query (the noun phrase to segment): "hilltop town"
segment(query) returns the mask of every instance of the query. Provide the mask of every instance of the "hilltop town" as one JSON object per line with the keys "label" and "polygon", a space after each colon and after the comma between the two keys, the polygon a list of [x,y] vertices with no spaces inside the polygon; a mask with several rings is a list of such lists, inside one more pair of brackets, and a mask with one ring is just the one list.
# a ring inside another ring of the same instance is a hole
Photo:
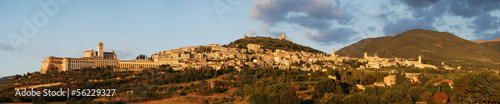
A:
{"label": "hilltop town", "polygon": [[[498,102],[498,100],[490,100],[481,95],[469,95],[477,92],[466,89],[473,88],[481,90],[494,94],[499,94],[498,90],[487,90],[498,88],[499,82],[498,70],[473,70],[466,64],[447,64],[443,61],[433,61],[428,52],[440,52],[435,50],[427,50],[423,52],[404,51],[403,56],[397,56],[387,57],[387,51],[376,51],[369,47],[381,47],[373,43],[366,46],[359,44],[351,45],[349,49],[342,49],[337,52],[332,48],[330,55],[312,48],[294,43],[284,35],[276,38],[264,37],[248,37],[244,33],[243,37],[225,45],[213,44],[202,46],[181,47],[177,49],[165,50],[150,56],[140,55],[135,60],[120,60],[114,51],[104,52],[104,43],[98,43],[96,51],[92,49],[83,52],[83,56],[78,58],[49,56],[43,60],[40,72],[36,72],[13,76],[11,81],[0,84],[0,102],[41,102],[45,101],[54,102],[66,101],[68,103],[114,102],[147,103],[255,103],[302,103],[306,102],[323,103],[339,102],[344,103],[364,103],[368,102],[383,103],[398,103],[471,102],[479,101],[486,102]],[[118,95],[110,97],[69,97],[40,97],[14,96],[15,91],[30,88],[38,90],[43,89],[83,89],[87,88],[106,89],[116,89]],[[425,33],[430,31],[412,30],[413,34],[403,34],[408,36]],[[357,49],[366,50],[367,52],[353,52],[357,54],[340,55]],[[449,42],[441,42],[442,46],[453,44]],[[471,96],[478,96],[482,98],[475,98]],[[429,39],[421,41],[426,43]],[[396,40],[403,42],[407,40]]]}
{"label": "hilltop town", "polygon": [[[263,46],[259,44],[247,44],[246,48],[224,47],[219,44],[211,44],[204,46],[180,47],[182,48],[176,49],[168,50],[153,54],[149,59],[137,59],[129,61],[123,61],[119,60],[114,52],[103,52],[104,43],[98,43],[97,47],[97,51],[91,50],[85,51],[83,57],[79,58],[60,58],[52,56],[44,59],[40,73],[47,73],[47,71],[69,71],[89,67],[93,68],[98,67],[109,67],[121,70],[139,71],[146,68],[156,68],[162,65],[167,65],[172,66],[174,70],[181,70],[187,68],[192,68],[211,67],[217,69],[233,67],[240,71],[243,68],[274,67],[281,69],[287,69],[318,70],[325,71],[329,68],[336,69],[343,69],[356,68],[360,69],[371,68],[378,69],[382,67],[400,66],[413,66],[419,68],[430,68],[437,69],[437,66],[422,63],[421,56],[418,56],[418,60],[410,60],[398,58],[381,58],[376,55],[372,56],[368,56],[365,52],[363,58],[358,58],[342,57],[334,54],[336,50],[332,49],[331,54],[305,52],[303,51],[287,51],[279,49],[274,50],[263,48]],[[355,60],[361,64],[354,66],[343,67],[344,62],[349,60]],[[276,40],[287,41],[285,33],[281,37],[275,38]],[[251,38],[259,38],[257,37],[249,37],[244,34],[242,39]],[[446,67],[446,69],[455,69],[450,67]]]}

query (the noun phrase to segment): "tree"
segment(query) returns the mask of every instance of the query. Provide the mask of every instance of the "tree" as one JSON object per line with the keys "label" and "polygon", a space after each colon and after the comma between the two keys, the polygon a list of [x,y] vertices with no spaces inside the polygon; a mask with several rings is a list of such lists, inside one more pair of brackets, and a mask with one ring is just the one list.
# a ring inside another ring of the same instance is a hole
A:
{"label": "tree", "polygon": [[424,74],[422,74],[418,75],[418,77],[419,83],[423,83],[423,84],[427,83],[428,79],[429,80]]}
{"label": "tree", "polygon": [[147,56],[143,54],[141,54],[137,56],[136,59],[147,59]]}
{"label": "tree", "polygon": [[480,102],[485,103],[500,103],[500,76],[491,71],[482,71],[480,72],[471,72],[456,78],[453,85],[454,91],[453,91],[461,100],[462,101]]}
{"label": "tree", "polygon": [[446,82],[443,82],[438,85],[440,91],[438,92],[443,92],[447,94],[450,94],[451,93],[451,89],[450,85]]}
{"label": "tree", "polygon": [[402,103],[405,104],[413,104],[414,102],[413,98],[408,94],[407,94],[403,100]]}
{"label": "tree", "polygon": [[248,102],[252,104],[264,104],[269,103],[269,100],[267,95],[263,93],[261,93],[252,95],[248,98]]}
{"label": "tree", "polygon": [[432,94],[431,92],[427,91],[423,93],[420,95],[420,97],[421,99],[426,102],[432,104],[433,103]]}
{"label": "tree", "polygon": [[442,92],[438,93],[437,93],[432,97],[433,99],[433,101],[440,103],[447,103],[448,101],[448,97],[446,93]]}
{"label": "tree", "polygon": [[269,86],[266,91],[266,92],[268,95],[270,103],[281,104],[296,104],[300,103],[300,99],[296,96],[295,90],[290,86],[286,84],[276,84],[278,85]]}
{"label": "tree", "polygon": [[405,85],[409,84],[409,80],[406,78],[406,74],[405,73],[401,73],[401,71],[398,71],[397,75],[396,73],[396,84],[394,85]]}
{"label": "tree", "polygon": [[317,83],[316,84],[314,87],[315,91],[317,92],[319,96],[318,96],[319,98],[324,97],[322,96],[326,93],[331,93],[343,95],[344,93],[343,88],[342,90],[342,86],[339,85],[339,83],[332,79],[323,79],[321,80]]}
{"label": "tree", "polygon": [[344,99],[343,103],[350,104],[366,104],[367,102],[366,103],[364,94],[360,93],[354,93],[356,94],[352,94],[348,96]]}
{"label": "tree", "polygon": [[383,87],[376,86],[372,87],[366,87],[364,93],[368,95],[369,96],[374,96],[378,98],[376,99],[381,99],[382,96],[383,98],[384,92],[387,90]]}
{"label": "tree", "polygon": [[425,91],[428,91],[432,94],[438,93],[439,91],[439,86],[435,86],[432,82],[429,82],[425,84],[424,87]]}
{"label": "tree", "polygon": [[411,87],[409,90],[409,94],[411,98],[415,101],[423,101],[420,97],[421,94],[425,92],[425,89],[423,87],[419,86],[413,86],[415,87]]}
{"label": "tree", "polygon": [[367,74],[363,76],[360,81],[361,85],[369,85],[373,84],[376,80],[375,76],[371,74]]}
{"label": "tree", "polygon": [[388,104],[389,103],[402,103],[403,99],[404,99],[406,94],[402,91],[401,90],[403,89],[394,89],[396,88],[392,89],[387,91],[386,92],[384,97]]}
{"label": "tree", "polygon": [[336,104],[341,103],[341,98],[342,100],[343,96],[332,93],[325,93],[323,97],[322,99],[321,97],[320,103],[327,104]]}
{"label": "tree", "polygon": [[22,77],[21,75],[17,74],[16,74],[13,80],[16,80]]}

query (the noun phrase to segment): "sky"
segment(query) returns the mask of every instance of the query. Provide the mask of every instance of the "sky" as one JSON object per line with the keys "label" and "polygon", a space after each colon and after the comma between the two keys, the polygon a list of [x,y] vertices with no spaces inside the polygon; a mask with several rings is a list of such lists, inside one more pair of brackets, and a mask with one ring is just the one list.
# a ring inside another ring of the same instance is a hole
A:
{"label": "sky", "polygon": [[119,60],[131,60],[140,54],[149,55],[163,51],[188,46],[195,46],[213,44],[228,44],[233,41],[242,38],[243,34],[250,36],[278,37],[284,34],[293,42],[320,50],[329,54],[332,49],[338,50],[365,38],[388,36],[393,36],[411,29],[426,29],[452,33],[462,38],[470,40],[489,40],[500,38],[500,0],[494,0],[254,0],[113,0],[0,0],[0,77],[39,71],[44,58],[51,56],[62,57],[82,57],[85,50],[96,49],[98,42],[104,42],[104,51],[115,51]]}

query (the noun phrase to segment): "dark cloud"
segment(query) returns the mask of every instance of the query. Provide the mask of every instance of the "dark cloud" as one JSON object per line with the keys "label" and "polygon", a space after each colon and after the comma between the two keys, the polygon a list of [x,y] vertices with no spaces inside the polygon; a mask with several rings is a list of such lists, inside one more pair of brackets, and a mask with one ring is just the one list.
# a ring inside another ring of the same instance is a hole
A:
{"label": "dark cloud", "polygon": [[[485,35],[493,35],[496,33],[487,33],[484,31],[491,30],[498,30],[499,28],[491,24],[494,22],[495,18],[489,14],[490,11],[495,10],[500,10],[500,0],[480,0],[482,1],[474,0],[401,0],[392,2],[398,2],[409,7],[409,11],[413,14],[414,19],[402,19],[398,20],[394,23],[387,22],[383,32],[387,35],[392,35],[403,32],[407,30],[414,29],[428,29],[435,30],[434,23],[436,18],[439,18],[446,14],[450,14],[453,16],[458,16],[464,18],[473,18],[472,26],[473,32],[476,38],[489,37],[491,36],[482,36]],[[382,16],[382,18],[388,19],[386,14]]]}
{"label": "dark cloud", "polygon": [[500,38],[498,35],[500,35],[498,31],[493,33],[486,32],[486,31],[491,30],[499,30],[500,28],[495,26],[494,24],[497,20],[497,18],[495,18],[489,14],[490,11],[495,10],[500,10],[500,0],[464,0],[458,1],[450,0],[450,7],[449,9],[452,14],[466,18],[471,18],[475,17],[475,18],[472,23],[475,26],[471,27],[474,29],[474,35],[479,39],[490,40],[493,38]]}
{"label": "dark cloud", "polygon": [[440,0],[402,0],[400,1],[406,4],[410,7],[415,8],[419,8],[426,7],[432,4],[433,3],[437,2],[438,1]]}
{"label": "dark cloud", "polygon": [[476,16],[476,18],[473,22],[475,25],[475,29],[476,27],[475,33],[480,33],[489,29],[493,28],[495,26],[491,23],[495,23],[492,21],[496,18],[494,18],[489,14],[486,13]]}
{"label": "dark cloud", "polygon": [[450,9],[449,9],[451,12],[452,13],[459,16],[468,17],[473,17],[481,14],[486,13],[492,10],[497,9],[500,7],[500,1],[498,0],[448,0],[447,2],[451,4]]}
{"label": "dark cloud", "polygon": [[479,35],[477,38],[477,40],[491,40],[500,38],[500,32],[496,32],[494,33],[483,33],[483,35]]}
{"label": "dark cloud", "polygon": [[[380,6],[383,7],[373,17],[378,20],[381,20],[378,31],[382,31],[384,35],[395,35],[411,29],[427,29],[431,30],[442,29],[445,25],[449,30],[446,31],[460,36],[467,35],[471,38],[490,40],[485,38],[492,38],[499,37],[500,29],[500,19],[489,14],[491,11],[500,10],[500,0],[392,0]],[[312,31],[318,31],[317,35],[307,31],[306,38],[325,45],[335,43],[342,43],[351,42],[357,39],[353,37],[360,33],[371,38],[370,32],[377,30],[373,27],[368,27],[364,30],[357,29],[364,26],[360,23],[369,11],[361,11],[360,5],[350,5],[354,2],[347,1],[347,4],[342,3],[337,0],[333,1],[329,0],[270,0],[266,1],[256,1],[253,6],[253,11],[248,15],[252,19],[261,21],[263,25],[259,31],[271,36],[279,36],[285,32],[279,31],[272,31],[268,29],[282,23],[286,23],[299,26]],[[459,17],[457,23],[447,23],[439,20],[448,20],[448,17]],[[464,31],[460,31],[460,29],[468,28]],[[466,32],[464,33],[453,33],[455,32]],[[407,8],[402,11],[401,8]]]}
{"label": "dark cloud", "polygon": [[288,17],[290,13],[306,13],[307,17],[312,19],[305,19],[308,20],[325,21],[334,19],[339,21],[341,23],[346,23],[352,20],[352,15],[348,14],[337,5],[332,5],[331,1],[323,0],[272,0],[268,1],[256,1],[253,7],[254,10],[250,13],[249,17],[253,19],[261,20],[264,22],[273,24],[285,21],[288,22],[301,22],[299,21],[290,21],[298,18],[292,17]]}
{"label": "dark cloud", "polygon": [[383,29],[385,33],[385,35],[389,36],[393,36],[400,33],[404,32],[408,30],[417,29],[423,29],[434,30],[436,29],[432,26],[432,22],[428,22],[433,20],[423,19],[412,20],[408,19],[404,19],[399,21],[398,21],[394,23],[387,23],[384,27]]}
{"label": "dark cloud", "polygon": [[[278,31],[271,31],[267,28],[274,26],[279,23],[283,23],[296,24],[303,27],[320,31],[319,34],[313,35],[309,34],[310,39],[317,42],[325,43],[336,42],[341,42],[335,38],[341,36],[333,32],[342,32],[342,34],[351,34],[355,33],[354,31],[345,29],[331,29],[332,25],[332,22],[336,22],[340,24],[348,24],[353,20],[353,16],[340,7],[340,2],[336,1],[335,4],[328,0],[271,0],[269,1],[256,1],[253,7],[254,10],[248,16],[253,19],[262,21],[264,25],[262,31],[273,36],[279,36],[286,32]],[[342,36],[345,40],[350,36]]]}
{"label": "dark cloud", "polygon": [[309,32],[306,33],[306,37],[311,40],[318,42],[324,45],[329,45],[333,43],[331,42],[338,42],[343,43],[348,42],[349,38],[355,34],[358,33],[349,28],[338,28],[336,29],[331,29],[319,31],[319,33],[313,35]]}
{"label": "dark cloud", "polygon": [[[409,11],[410,13],[411,11],[413,18],[399,19],[395,21],[397,22],[389,22],[385,23],[383,30],[386,36],[392,36],[403,32],[408,30],[415,29],[424,29],[435,30],[435,27],[433,27],[433,21],[434,23],[436,17],[440,17],[443,16],[444,12],[446,11],[445,6],[435,6],[438,5],[447,5],[443,2],[437,2],[440,0],[400,0],[399,2],[404,5],[408,6]],[[380,16],[384,19],[388,19],[386,15],[382,16]],[[393,2],[397,2],[393,4],[399,5],[397,0]],[[407,11],[405,10],[406,11],[401,11],[403,12]]]}

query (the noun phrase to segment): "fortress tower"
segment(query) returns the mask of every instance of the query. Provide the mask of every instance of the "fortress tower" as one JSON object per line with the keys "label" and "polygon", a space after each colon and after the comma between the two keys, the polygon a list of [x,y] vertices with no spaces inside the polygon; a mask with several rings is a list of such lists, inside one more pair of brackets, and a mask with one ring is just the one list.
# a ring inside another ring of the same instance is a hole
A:
{"label": "fortress tower", "polygon": [[286,40],[286,35],[284,34],[282,34],[281,37],[278,37],[275,39]]}
{"label": "fortress tower", "polygon": [[368,59],[368,57],[366,52],[364,52],[364,59]]}
{"label": "fortress tower", "polygon": [[104,58],[103,44],[104,43],[100,42],[97,44],[98,58]]}
{"label": "fortress tower", "polygon": [[335,49],[332,49],[331,51],[332,53],[331,52],[331,57],[335,57]]}
{"label": "fortress tower", "polygon": [[243,38],[247,38],[246,33],[245,35],[244,33]]}

